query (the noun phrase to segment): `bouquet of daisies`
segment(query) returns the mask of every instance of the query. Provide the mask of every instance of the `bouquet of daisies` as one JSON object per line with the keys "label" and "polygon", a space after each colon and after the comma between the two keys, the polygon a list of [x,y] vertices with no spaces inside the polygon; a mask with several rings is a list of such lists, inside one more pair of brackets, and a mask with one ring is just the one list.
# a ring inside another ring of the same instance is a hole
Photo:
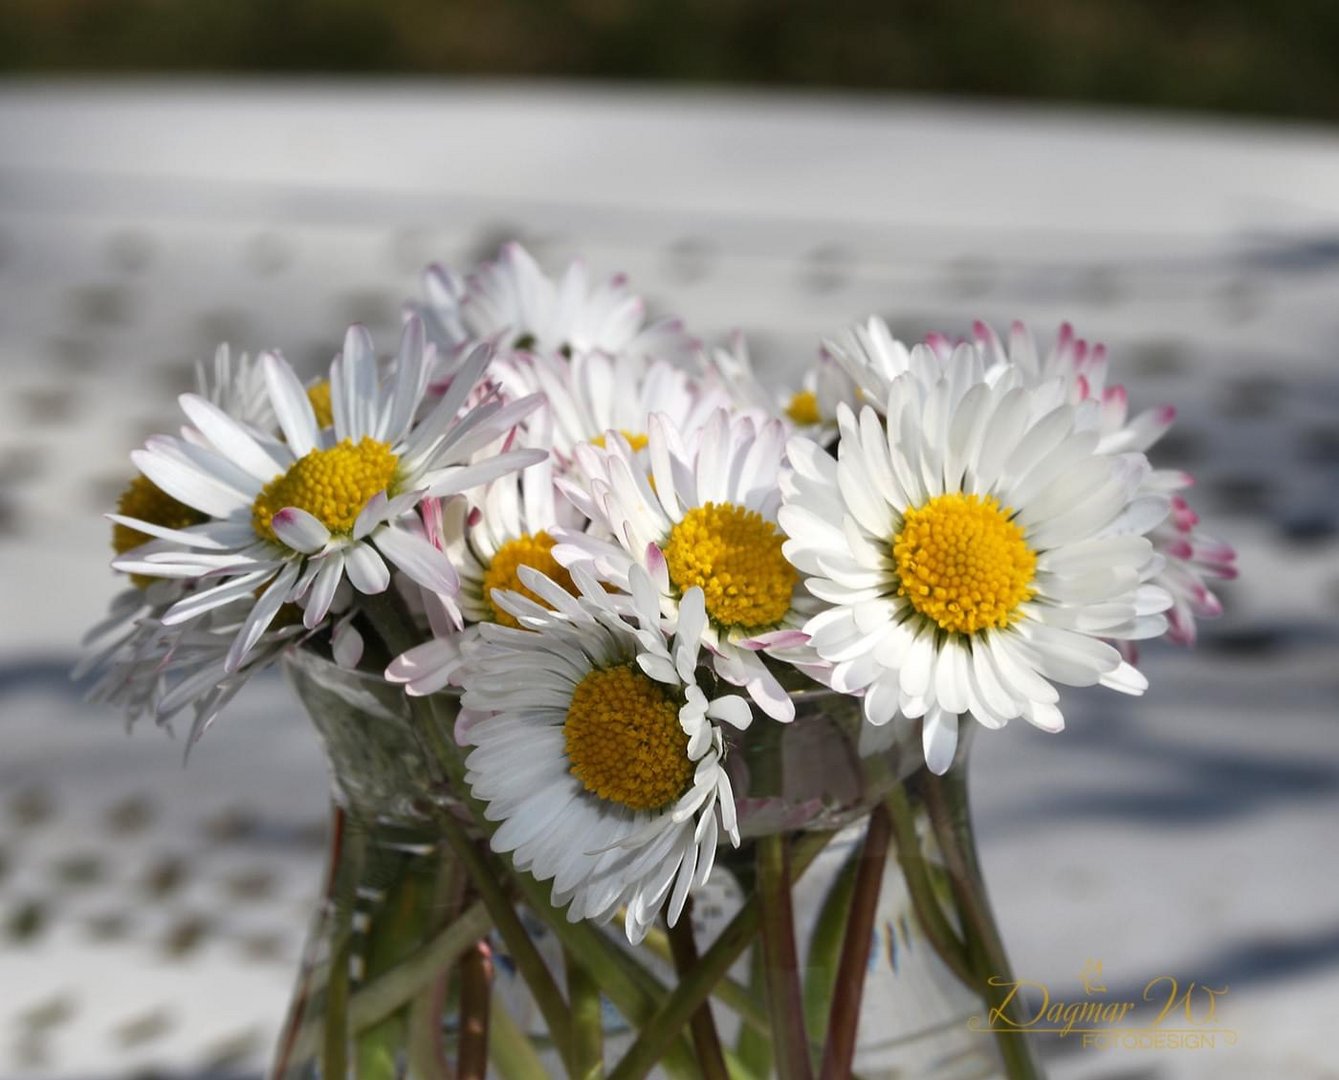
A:
{"label": "bouquet of daisies", "polygon": [[1106,352],[1062,328],[1046,350],[1019,324],[1004,339],[980,323],[964,339],[938,334],[906,346],[877,318],[832,336],[795,392],[778,393],[755,374],[742,338],[705,350],[676,320],[652,321],[622,278],[593,282],[579,263],[554,281],[516,244],[466,276],[431,267],[423,299],[408,304],[398,348],[389,358],[355,325],[324,376],[305,384],[279,352],[234,356],[224,346],[181,403],[185,425],[131,454],[137,472],[112,515],[116,569],[130,581],[89,639],[95,693],[135,717],[188,715],[193,744],[248,678],[296,650],[319,651],[344,668],[370,670],[397,686],[431,732],[434,767],[507,871],[571,922],[620,922],[630,944],[642,942],[661,917],[673,928],[754,805],[731,758],[796,719],[796,698],[818,691],[859,711],[858,753],[916,744],[931,776],[953,767],[964,724],[996,729],[1017,718],[1053,733],[1063,727],[1057,684],[1143,692],[1134,643],[1162,636],[1191,643],[1197,618],[1220,610],[1208,580],[1232,576],[1232,550],[1202,533],[1184,497],[1190,476],[1151,465],[1146,454],[1174,419],[1170,407],[1129,416],[1124,388],[1108,380]]}

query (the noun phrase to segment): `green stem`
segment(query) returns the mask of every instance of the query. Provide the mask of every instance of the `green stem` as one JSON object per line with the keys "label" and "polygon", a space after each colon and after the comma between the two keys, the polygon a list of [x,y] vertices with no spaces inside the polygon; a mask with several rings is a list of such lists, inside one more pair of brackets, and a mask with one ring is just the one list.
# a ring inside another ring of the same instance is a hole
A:
{"label": "green stem", "polygon": [[416,995],[409,1009],[408,1030],[408,1044],[409,1074],[417,1080],[452,1080],[452,1074],[446,1058],[442,1038],[442,1017],[450,989],[451,971],[439,973],[431,984]]}
{"label": "green stem", "polygon": [[740,911],[708,950],[702,955],[693,971],[681,979],[664,1004],[640,1029],[639,1036],[610,1074],[609,1080],[639,1080],[653,1069],[666,1049],[735,961],[757,934],[759,919],[756,905],[749,903]]}
{"label": "green stem", "polygon": [[[584,964],[603,992],[634,1028],[642,1028],[665,999],[668,990],[632,956],[612,942],[602,931],[586,922],[572,923],[550,903],[547,887],[528,874],[516,872],[513,877],[528,906],[543,919],[565,949],[581,956]],[[661,1052],[667,1072],[675,1078],[692,1078],[698,1074],[687,1039],[680,1038],[677,1027],[671,1034],[671,1040]]]}
{"label": "green stem", "polygon": [[330,959],[323,1015],[324,1024],[321,1057],[322,1076],[343,1078],[347,1075],[349,1037],[348,1014],[353,912],[367,841],[366,831],[352,822],[346,822],[343,838],[344,850],[334,892],[333,929],[333,953]]}
{"label": "green stem", "polygon": [[[693,971],[682,979],[655,1013],[636,1023],[639,1030],[637,1038],[610,1074],[609,1080],[639,1080],[653,1069],[701,1003],[705,1000],[743,952],[757,937],[760,924],[759,905],[755,896],[743,906],[699,960]],[[814,833],[806,835],[796,843],[792,856],[794,880],[798,879],[832,838],[833,833]]]}
{"label": "green stem", "polygon": [[841,1080],[851,1074],[861,1003],[869,960],[874,923],[892,831],[888,811],[880,804],[870,814],[864,842],[861,847],[846,932],[843,941],[829,1020],[821,1074],[822,1080]]}
{"label": "green stem", "polygon": [[[410,1075],[428,1080],[452,1080],[452,1071],[445,1052],[442,1021],[455,973],[454,966],[458,953],[452,953],[425,970],[426,983],[412,993],[408,1011]],[[442,932],[461,920],[466,899],[466,876],[456,860],[438,851],[437,871],[427,917],[436,917],[430,929],[434,937],[415,951],[415,956],[429,952]],[[481,903],[470,908],[477,911],[486,928],[492,926]],[[481,939],[488,930],[484,929],[478,935]]]}
{"label": "green stem", "polygon": [[[738,1015],[742,1022],[741,1035],[747,1030],[767,1036],[771,1033],[766,1009],[762,1002],[763,991],[760,983],[753,989],[728,976],[721,980],[713,990],[713,997]],[[652,927],[643,941],[643,946],[657,957],[667,963],[673,963],[673,956],[668,935],[662,930]]]}
{"label": "green stem", "polygon": [[[972,837],[965,825],[967,818],[966,784],[961,760],[952,767],[960,773],[950,778],[926,774],[922,783],[925,804],[949,877],[952,892],[967,942],[967,952],[977,977],[976,986],[994,1017],[1012,1015],[1009,993],[1004,989],[1015,982],[1000,935],[989,907],[985,885]],[[1004,1030],[1009,1025],[990,1022],[1010,1080],[1037,1080],[1040,1076],[1023,1036]]]}
{"label": "green stem", "polygon": [[[837,984],[837,973],[841,947],[859,862],[859,849],[854,847],[825,896],[810,938],[803,989],[806,1030],[814,1032],[823,1031],[828,1019],[833,994]],[[759,967],[759,975],[765,975],[765,969]]]}
{"label": "green stem", "polygon": [[599,985],[590,975],[576,954],[565,949],[566,980],[572,1016],[572,1044],[571,1055],[573,1080],[588,1080],[602,1076],[604,1069],[603,1036],[603,1009]]}
{"label": "green stem", "polygon": [[974,993],[978,991],[978,982],[970,967],[964,943],[946,917],[929,875],[929,864],[922,850],[916,823],[916,813],[903,787],[899,784],[893,787],[886,800],[893,828],[896,857],[919,924],[927,939],[945,965]]}
{"label": "green stem", "polygon": [[[363,1031],[403,1006],[424,991],[433,978],[451,965],[472,944],[488,933],[493,924],[483,904],[477,902],[431,941],[396,967],[362,986],[348,998],[347,1027],[352,1032]],[[294,1042],[292,1060],[301,1060],[312,1045],[314,1030],[305,1026]]]}
{"label": "green stem", "polygon": [[767,970],[767,998],[780,1080],[810,1080],[812,1073],[808,1040],[805,1030],[791,900],[792,879],[789,844],[785,835],[778,834],[759,838],[756,842],[757,892],[761,936]]}
{"label": "green stem", "polygon": [[491,920],[484,904],[475,902],[430,941],[399,964],[368,983],[355,993],[350,1004],[350,1026],[355,1030],[364,1029],[406,1004],[436,976],[453,963],[474,943],[487,934],[491,926]]}
{"label": "green stem", "polygon": [[[742,1026],[737,1039],[737,1055],[743,1066],[756,1077],[767,1077],[771,1075],[773,1060],[770,1030],[764,1013],[762,1025],[746,1024]],[[749,985],[751,1000],[754,995],[760,997],[765,991],[765,963],[761,949],[755,946],[751,951]]]}
{"label": "green stem", "polygon": [[553,976],[528,935],[510,899],[503,890],[497,873],[448,811],[438,815],[447,842],[469,872],[474,886],[486,907],[512,958],[530,990],[544,1018],[551,1036],[558,1047],[570,1072],[570,1013]]}
{"label": "green stem", "polygon": [[[388,882],[379,899],[372,901],[379,909],[369,915],[359,983],[377,978],[415,952],[427,931],[426,921],[431,898],[419,873],[418,858],[394,850],[374,849],[369,852],[363,881]],[[406,1024],[408,1017],[397,1009],[362,1029],[349,1021],[356,1048],[356,1075],[367,1080],[395,1075],[396,1056],[407,1036]]]}
{"label": "green stem", "polygon": [[492,1063],[503,1080],[549,1080],[550,1074],[534,1048],[531,1038],[518,1026],[501,1001],[494,999],[489,1034],[489,1055]]}
{"label": "green stem", "polygon": [[[690,1028],[699,1066],[705,1080],[728,1080],[721,1042],[711,1011],[710,999],[706,998],[691,1015]],[[700,960],[692,926],[692,899],[688,898],[676,923],[668,927],[668,934],[676,972],[680,980],[692,974]]]}

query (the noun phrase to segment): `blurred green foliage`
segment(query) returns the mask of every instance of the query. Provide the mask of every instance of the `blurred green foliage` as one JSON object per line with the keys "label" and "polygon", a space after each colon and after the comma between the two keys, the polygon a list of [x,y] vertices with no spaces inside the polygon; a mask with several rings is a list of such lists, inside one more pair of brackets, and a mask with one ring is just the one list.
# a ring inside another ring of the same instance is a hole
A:
{"label": "blurred green foliage", "polygon": [[687,0],[222,0],[0,0],[0,73],[222,73],[567,76],[723,84],[855,88],[1167,106],[1329,118],[1339,116],[1339,0]]}

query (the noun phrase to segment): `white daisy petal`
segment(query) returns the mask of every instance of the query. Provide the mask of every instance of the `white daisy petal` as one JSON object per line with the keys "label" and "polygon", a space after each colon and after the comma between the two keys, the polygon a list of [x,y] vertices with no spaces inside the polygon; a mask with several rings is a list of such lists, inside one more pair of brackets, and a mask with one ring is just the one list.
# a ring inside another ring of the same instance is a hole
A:
{"label": "white daisy petal", "polygon": [[350,619],[345,618],[338,621],[333,631],[331,644],[332,656],[336,664],[343,668],[351,670],[356,668],[363,654],[364,644],[362,636],[353,625]]}
{"label": "white daisy petal", "polygon": [[328,528],[318,519],[306,511],[296,507],[287,507],[274,514],[271,520],[271,526],[279,540],[288,547],[304,554],[312,554],[322,549],[330,540],[331,534]]}
{"label": "white daisy petal", "polygon": [[285,470],[248,432],[211,402],[194,394],[183,394],[178,399],[183,411],[195,426],[219,453],[233,461],[264,484]]}
{"label": "white daisy petal", "polygon": [[227,579],[218,585],[192,593],[171,606],[161,617],[164,625],[172,625],[192,620],[216,608],[231,603],[239,598],[252,595],[261,584],[275,575],[273,569],[268,568]]}
{"label": "white daisy petal", "polygon": [[119,514],[105,514],[106,518],[115,523],[156,538],[169,540],[187,547],[213,551],[235,548],[254,540],[254,533],[250,524],[233,524],[217,522],[181,529],[172,529]]}
{"label": "white daisy petal", "polygon": [[309,397],[291,367],[282,359],[271,353],[263,353],[261,360],[266,385],[272,405],[285,439],[295,456],[300,458],[320,447],[320,432]]}
{"label": "white daisy petal", "polygon": [[970,661],[966,647],[958,637],[954,636],[944,642],[938,653],[934,682],[935,698],[940,707],[950,713],[959,714],[968,711],[968,669]]}
{"label": "white daisy petal", "polygon": [[1122,661],[1120,665],[1114,670],[1104,673],[1099,681],[1102,685],[1126,694],[1135,695],[1140,695],[1146,691],[1149,685],[1146,677],[1129,663]]}
{"label": "white daisy petal", "polygon": [[483,462],[470,465],[449,467],[424,474],[422,480],[427,485],[425,494],[442,499],[486,484],[499,477],[518,471],[543,460],[547,454],[540,450],[521,449],[499,454]]}
{"label": "white daisy petal", "polygon": [[131,458],[136,467],[159,488],[179,501],[215,518],[227,518],[240,511],[249,512],[252,500],[232,486],[180,460],[148,449],[132,452]]}
{"label": "white daisy petal", "polygon": [[431,592],[444,595],[454,594],[459,589],[459,576],[447,556],[422,537],[388,525],[374,535],[373,541],[383,554],[412,580]]}
{"label": "white daisy petal", "polygon": [[936,775],[943,775],[952,764],[956,752],[958,736],[958,716],[937,707],[928,711],[922,721],[923,750],[927,766]]}
{"label": "white daisy petal", "polygon": [[230,673],[235,672],[241,667],[251,649],[255,646],[287,598],[287,594],[297,577],[299,565],[291,562],[282,569],[252,607],[228,652],[224,669]]}
{"label": "white daisy petal", "polygon": [[376,438],[397,442],[403,438],[421,401],[426,377],[425,332],[422,320],[415,315],[405,321],[396,365],[394,384],[383,421],[378,424]]}
{"label": "white daisy petal", "polygon": [[752,722],[753,716],[752,711],[745,700],[735,694],[713,699],[708,705],[706,715],[714,719],[727,723],[740,730],[747,729]]}
{"label": "white daisy petal", "polygon": [[304,605],[304,625],[309,629],[314,629],[323,621],[329,611],[334,599],[336,590],[343,576],[344,564],[344,555],[342,551],[332,551],[319,559],[319,568],[307,594]]}
{"label": "white daisy petal", "polygon": [[344,549],[345,563],[345,570],[353,587],[363,594],[374,595],[386,591],[390,582],[390,572],[380,555],[368,543],[355,543]]}

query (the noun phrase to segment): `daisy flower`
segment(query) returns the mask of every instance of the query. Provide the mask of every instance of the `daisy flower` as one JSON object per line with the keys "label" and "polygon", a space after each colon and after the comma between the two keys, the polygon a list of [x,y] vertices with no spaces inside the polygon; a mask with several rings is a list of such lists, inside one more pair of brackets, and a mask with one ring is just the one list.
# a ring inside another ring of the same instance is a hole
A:
{"label": "daisy flower", "polygon": [[624,437],[612,431],[604,446],[578,445],[575,458],[587,484],[563,483],[563,491],[595,524],[592,534],[562,533],[556,555],[566,566],[590,565],[599,577],[625,589],[634,568],[644,565],[658,591],[663,611],[673,626],[682,598],[694,587],[703,589],[708,617],[699,629],[717,675],[742,688],[766,714],[784,722],[794,717],[794,703],[763,658],[764,652],[801,666],[815,659],[804,647],[803,623],[817,610],[782,551],[783,537],[777,523],[786,428],[777,419],[763,423],[719,409],[686,441],[665,415],[651,416],[645,464]]}
{"label": "daisy flower", "polygon": [[731,403],[723,388],[712,386],[665,361],[659,359],[645,364],[599,352],[573,354],[570,360],[544,355],[517,357],[497,363],[494,373],[505,393],[514,396],[542,392],[552,417],[552,450],[563,467],[572,463],[576,445],[589,442],[602,443],[608,430],[619,431],[636,451],[646,446],[648,421],[652,413],[663,413],[678,431],[689,432],[700,428],[712,412]]}
{"label": "daisy flower", "polygon": [[442,266],[431,266],[425,276],[426,302],[417,307],[433,339],[452,357],[480,342],[493,342],[501,356],[516,353],[573,356],[594,351],[643,363],[658,358],[674,360],[690,355],[693,344],[678,320],[668,319],[646,324],[646,303],[629,290],[626,278],[620,275],[593,284],[582,261],[572,262],[557,281],[547,276],[521,244],[506,244],[495,261],[485,263],[465,279]]}
{"label": "daisy flower", "polygon": [[778,418],[785,416],[779,397],[773,388],[764,385],[755,372],[746,338],[742,332],[736,330],[730,334],[727,345],[714,347],[703,355],[700,362],[706,378],[719,384],[729,396],[730,403],[737,408],[756,412],[764,416]]}
{"label": "daisy flower", "polygon": [[895,337],[885,321],[872,315],[864,323],[846,329],[835,339],[824,343],[822,353],[846,378],[830,376],[832,398],[828,406],[830,413],[824,414],[819,401],[820,415],[835,415],[837,402],[843,402],[855,410],[868,403],[878,411],[886,401],[893,381],[906,372],[915,370],[923,378],[935,379],[952,346],[944,349],[946,339],[910,347]]}
{"label": "daisy flower", "polygon": [[524,569],[520,579],[537,600],[504,591],[494,595],[523,628],[485,622],[464,673],[463,707],[486,715],[471,728],[467,780],[475,796],[487,804],[486,817],[501,824],[490,840],[494,851],[510,853],[516,867],[552,884],[553,903],[568,906],[569,920],[604,920],[626,906],[625,933],[633,944],[640,942],[668,897],[667,919],[675,924],[690,891],[707,881],[721,829],[737,847],[739,839],[732,789],[722,763],[724,744],[720,723],[746,729],[752,716],[746,700],[734,694],[712,697],[697,681],[700,626],[707,620],[701,589],[691,589],[682,600],[678,633],[670,638],[663,630],[655,588],[640,568],[631,572],[631,596],[615,596],[579,568],[573,574],[577,596],[537,572]]}
{"label": "daisy flower", "polygon": [[485,404],[456,416],[489,361],[486,349],[477,350],[436,406],[416,423],[431,358],[418,319],[407,322],[393,378],[383,383],[370,338],[362,327],[351,328],[330,372],[333,430],[323,434],[305,390],[288,364],[272,353],[262,357],[267,388],[284,440],[265,439],[198,395],[184,394],[179,401],[194,428],[194,438],[157,437],[131,456],[139,470],[159,489],[207,518],[185,528],[162,527],[132,516],[112,515],[112,520],[156,538],[113,562],[129,573],[210,582],[174,603],[161,617],[166,625],[185,622],[238,599],[256,597],[227,652],[226,671],[237,671],[285,602],[300,602],[309,630],[324,621],[342,581],[369,596],[386,590],[391,579],[387,559],[411,580],[435,592],[453,594],[459,581],[448,559],[414,528],[412,510],[423,497],[455,494],[540,459],[542,451],[513,450],[476,463],[471,455],[503,438],[539,400]]}
{"label": "daisy flower", "polygon": [[724,387],[736,407],[766,416],[781,418],[793,428],[821,441],[826,441],[836,437],[836,407],[841,402],[854,403],[857,399],[856,385],[826,349],[821,352],[817,363],[806,371],[799,389],[778,394],[759,380],[754,370],[746,341],[741,333],[731,335],[728,347],[715,347],[706,358],[707,373]]}
{"label": "daisy flower", "polygon": [[940,376],[926,379],[911,369],[891,379],[883,410],[841,408],[836,461],[811,440],[796,436],[788,446],[793,471],[782,478],[786,501],[778,517],[788,536],[785,554],[807,576],[808,589],[829,606],[804,626],[817,653],[834,665],[830,682],[839,690],[862,694],[865,718],[884,725],[897,715],[920,720],[925,757],[930,770],[941,774],[953,761],[960,715],[969,713],[989,728],[1019,716],[1047,731],[1064,726],[1053,682],[1079,686],[1099,684],[1137,695],[1147,683],[1105,639],[1139,639],[1163,633],[1168,594],[1149,583],[1162,564],[1145,534],[1166,516],[1167,500],[1140,492],[1149,468],[1143,454],[1099,454],[1096,433],[1078,428],[1076,409],[1031,386],[1021,372],[1004,370],[989,384],[979,351],[957,350]]}

